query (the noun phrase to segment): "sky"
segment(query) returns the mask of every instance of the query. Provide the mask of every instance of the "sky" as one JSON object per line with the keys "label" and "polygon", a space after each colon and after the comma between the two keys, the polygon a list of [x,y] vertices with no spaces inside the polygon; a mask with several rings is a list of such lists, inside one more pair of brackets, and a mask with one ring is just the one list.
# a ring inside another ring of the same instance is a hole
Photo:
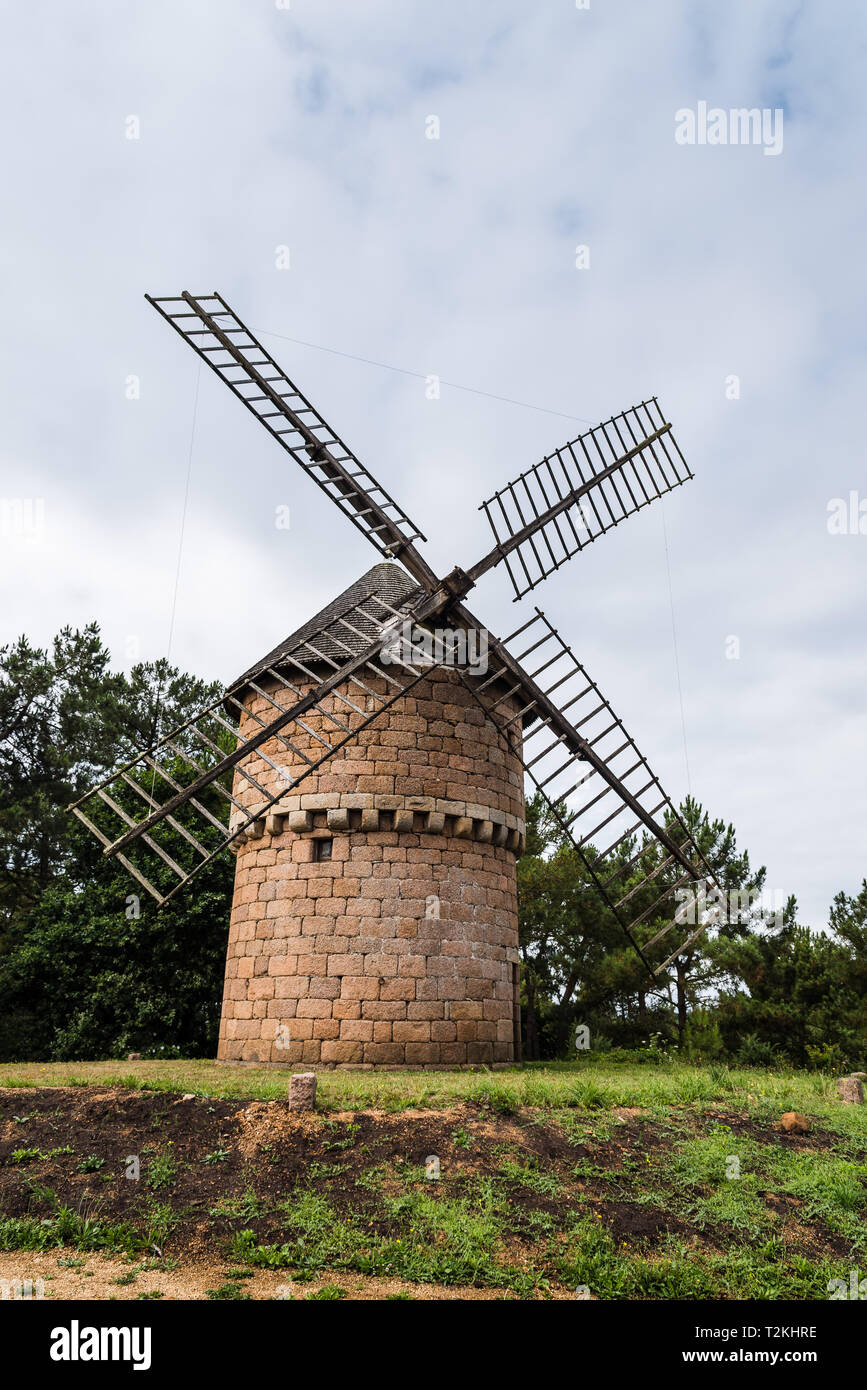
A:
{"label": "sky", "polygon": [[[2,114],[0,540],[0,640],[46,644],[61,626],[97,620],[118,668],[167,655],[179,667],[228,683],[377,561],[378,555],[148,305],[143,296],[219,290],[429,538],[424,554],[439,573],[472,563],[491,546],[479,502],[587,426],[656,394],[696,478],[598,540],[518,606],[498,569],[468,599],[474,613],[504,636],[541,605],[612,702],[675,801],[690,791],[715,816],[732,822],[755,865],[766,864],[769,897],[797,895],[801,920],[821,928],[836,892],[856,892],[867,870],[865,587],[867,503],[863,434],[867,9],[776,0],[589,0],[473,0],[282,0],[81,0],[75,7],[6,6],[0,88]],[[678,137],[706,111],[766,110],[771,140],[684,143]]]}

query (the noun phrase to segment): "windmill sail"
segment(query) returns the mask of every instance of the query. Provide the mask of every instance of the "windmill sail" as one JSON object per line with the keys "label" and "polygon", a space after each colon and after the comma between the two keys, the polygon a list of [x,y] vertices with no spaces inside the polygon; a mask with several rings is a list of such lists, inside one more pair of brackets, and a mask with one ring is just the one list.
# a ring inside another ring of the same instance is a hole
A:
{"label": "windmill sail", "polygon": [[185,291],[179,296],[145,297],[151,303],[359,530],[363,532],[383,557],[400,558],[416,579],[430,589],[437,581],[413,544],[425,536],[336,433],[219,294],[194,296]]}
{"label": "windmill sail", "polygon": [[186,293],[146,298],[384,558],[401,560],[406,587],[385,597],[370,591],[343,611],[337,599],[326,625],[289,648],[280,647],[207,708],[118,769],[70,807],[104,847],[162,904],[223,850],[245,837],[258,838],[270,814],[279,819],[279,802],[440,664],[453,665],[505,739],[520,747],[527,775],[546,800],[648,969],[658,975],[710,925],[711,915],[693,905],[704,890],[721,891],[695,840],[607,700],[540,611],[504,644],[488,636],[489,675],[469,677],[446,643],[432,660],[424,624],[439,616],[455,623],[454,645],[480,626],[460,601],[486,571],[504,563],[518,599],[591,542],[693,476],[654,397],[638,404],[562,446],[482,503],[496,543],[469,571],[456,567],[440,581],[416,548],[423,534],[218,294],[194,296]]}
{"label": "windmill sail", "polygon": [[579,551],[627,518],[693,476],[654,397],[610,419],[556,450],[482,504],[496,543],[494,549],[468,573],[474,579],[503,561],[518,599],[527,593]]}
{"label": "windmill sail", "polygon": [[[469,686],[505,738],[522,746],[522,760],[527,776],[547,802],[559,824],[584,861],[607,904],[653,974],[658,975],[712,923],[716,909],[706,910],[707,899],[720,900],[721,888],[695,840],[637,746],[597,686],[539,609],[503,643],[489,637],[490,668],[486,679]],[[638,942],[638,928],[652,923],[651,939]]]}
{"label": "windmill sail", "polygon": [[[409,623],[404,612],[373,593],[332,618],[322,638],[309,638],[288,656],[262,668],[150,748],[142,751],[83,796],[70,808],[104,847],[105,856],[114,856],[160,904],[168,900],[197,872],[243,836],[261,834],[267,816],[286,795],[384,713],[432,670],[452,657],[444,647],[432,661],[425,632]],[[251,690],[269,714],[259,713],[239,696]],[[388,641],[395,623],[401,623],[401,642]]]}

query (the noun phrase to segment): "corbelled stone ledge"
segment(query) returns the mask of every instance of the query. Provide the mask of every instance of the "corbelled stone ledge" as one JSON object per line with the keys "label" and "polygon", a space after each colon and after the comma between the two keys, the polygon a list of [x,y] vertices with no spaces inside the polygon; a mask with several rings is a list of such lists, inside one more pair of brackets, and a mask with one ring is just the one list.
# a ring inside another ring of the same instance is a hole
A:
{"label": "corbelled stone ledge", "polygon": [[[442,834],[505,848],[519,857],[525,850],[525,823],[519,817],[476,803],[421,796],[406,796],[366,793],[298,793],[286,795],[236,835],[230,847],[237,851],[245,841],[280,835],[287,831],[300,834],[396,831],[400,833]],[[237,824],[240,819],[236,811],[231,824]]]}

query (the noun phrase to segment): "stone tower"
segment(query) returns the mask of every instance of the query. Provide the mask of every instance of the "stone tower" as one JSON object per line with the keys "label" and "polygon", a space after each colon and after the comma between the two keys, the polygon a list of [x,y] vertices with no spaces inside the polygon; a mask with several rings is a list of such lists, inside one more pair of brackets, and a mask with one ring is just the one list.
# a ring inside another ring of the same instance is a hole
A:
{"label": "stone tower", "polygon": [[[516,859],[524,845],[523,777],[518,746],[508,749],[454,669],[435,668],[406,695],[251,825],[238,849],[218,1057],[226,1063],[358,1067],[453,1067],[465,1064],[506,1064],[520,1057]],[[235,683],[246,710],[240,734],[255,728],[254,715],[274,716],[264,669],[277,670],[303,695],[325,674],[321,655],[348,655],[334,643],[335,623],[375,593],[396,608],[419,590],[397,564],[378,564]],[[278,789],[279,768],[292,768],[292,755],[274,739],[247,765],[269,795]],[[325,716],[312,715],[307,747],[293,734],[300,767],[304,753],[315,753],[317,725]],[[256,791],[238,777],[234,793],[249,811],[256,809]]]}

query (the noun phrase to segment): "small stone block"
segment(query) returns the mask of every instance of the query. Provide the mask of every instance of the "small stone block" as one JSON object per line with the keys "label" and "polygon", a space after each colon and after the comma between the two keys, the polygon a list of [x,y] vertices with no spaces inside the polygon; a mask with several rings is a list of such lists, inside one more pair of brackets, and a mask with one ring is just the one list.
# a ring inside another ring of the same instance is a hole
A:
{"label": "small stone block", "polygon": [[277,813],[269,813],[265,821],[265,829],[267,834],[272,835],[280,835],[283,831],[285,816]]}
{"label": "small stone block", "polygon": [[492,843],[494,826],[492,821],[485,819],[476,822],[477,830],[476,837],[479,842],[484,843]]}
{"label": "small stone block", "polygon": [[414,814],[411,810],[395,810],[394,817],[394,831],[407,833],[412,831]]}
{"label": "small stone block", "polygon": [[445,826],[445,815],[440,812],[432,811],[427,814],[426,819],[425,828],[428,833],[439,834],[443,833]]}
{"label": "small stone block", "polygon": [[313,822],[312,813],[308,810],[298,810],[289,813],[286,818],[287,828],[291,831],[296,833],[308,831],[312,829]]}
{"label": "small stone block", "polygon": [[512,852],[517,854],[519,845],[522,837],[520,831],[516,830],[510,830],[507,838],[506,847]]}
{"label": "small stone block", "polygon": [[495,846],[504,847],[507,842],[509,832],[506,826],[502,824],[497,824],[494,828],[493,837],[492,841]]}
{"label": "small stone block", "polygon": [[464,816],[460,816],[456,818],[454,828],[454,834],[456,838],[464,838],[471,839],[473,831],[473,822],[471,818]]}
{"label": "small stone block", "polygon": [[367,832],[375,832],[379,830],[379,824],[380,814],[378,810],[374,809],[363,809],[361,812],[361,830]]}
{"label": "small stone block", "polygon": [[838,1080],[837,1088],[840,1099],[845,1104],[863,1104],[864,1100],[862,1081],[855,1076],[849,1076]]}
{"label": "small stone block", "polygon": [[347,808],[327,809],[326,817],[326,821],[328,829],[335,832],[348,832],[350,828],[349,810]]}
{"label": "small stone block", "polygon": [[247,838],[252,839],[261,839],[265,832],[265,817],[259,817],[250,823],[247,829]]}
{"label": "small stone block", "polygon": [[316,1084],[317,1080],[315,1072],[293,1074],[290,1079],[288,1106],[293,1110],[313,1110],[315,1106]]}

